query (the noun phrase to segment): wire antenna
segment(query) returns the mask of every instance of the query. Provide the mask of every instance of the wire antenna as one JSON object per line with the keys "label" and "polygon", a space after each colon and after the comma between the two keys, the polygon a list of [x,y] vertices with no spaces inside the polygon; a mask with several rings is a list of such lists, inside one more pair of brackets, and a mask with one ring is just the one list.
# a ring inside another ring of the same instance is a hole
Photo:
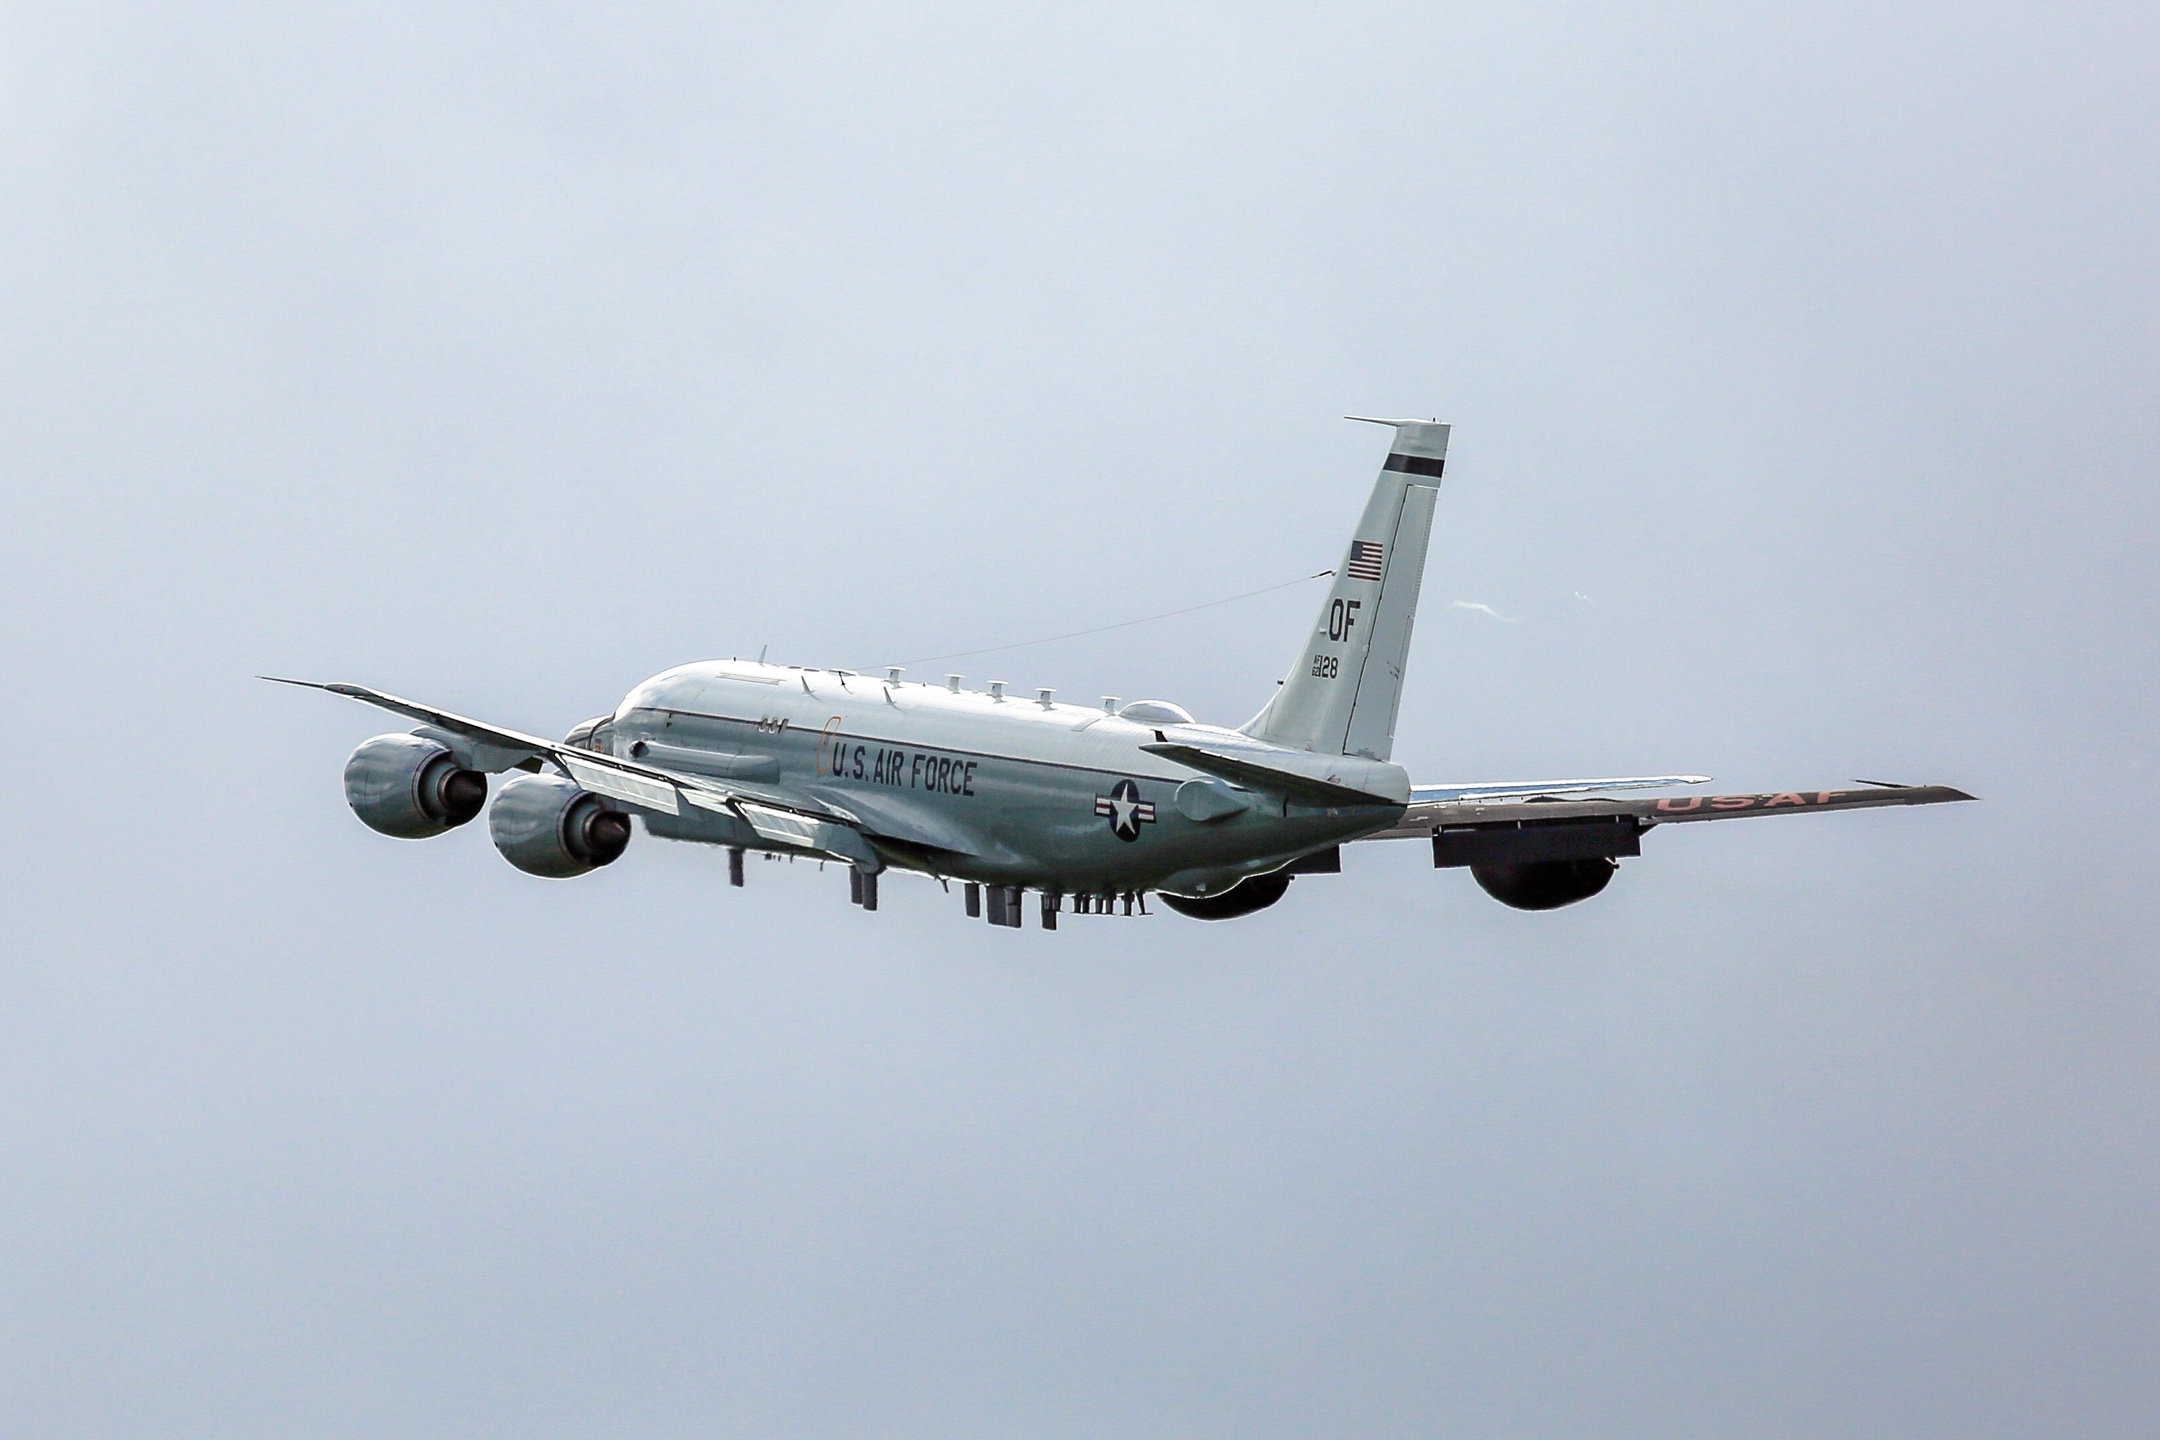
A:
{"label": "wire antenna", "polygon": [[966,651],[920,657],[900,663],[910,665],[996,653],[1093,635],[1181,616],[1238,602],[1334,575],[1332,568],[1270,586],[1175,610],[1083,630]]}

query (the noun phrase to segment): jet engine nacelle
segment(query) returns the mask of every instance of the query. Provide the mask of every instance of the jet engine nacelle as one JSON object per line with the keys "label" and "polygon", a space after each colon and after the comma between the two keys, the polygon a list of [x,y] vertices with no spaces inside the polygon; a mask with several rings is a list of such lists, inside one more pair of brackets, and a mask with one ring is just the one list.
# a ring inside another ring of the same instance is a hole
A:
{"label": "jet engine nacelle", "polygon": [[1589,898],[1606,889],[1619,863],[1608,856],[1508,864],[1480,864],[1470,867],[1477,884],[1489,895],[1504,904],[1520,910],[1551,910]]}
{"label": "jet engine nacelle", "polygon": [[610,864],[624,853],[631,835],[630,817],[609,807],[600,797],[557,775],[524,775],[504,784],[489,812],[490,833],[497,848],[512,865],[527,873],[548,878],[568,878]]}
{"label": "jet engine nacelle", "polygon": [[426,839],[473,820],[485,805],[488,787],[485,775],[462,767],[444,746],[415,734],[390,734],[369,739],[354,751],[344,770],[345,793],[352,810],[369,828],[396,838]]}
{"label": "jet engine nacelle", "polygon": [[1248,877],[1221,894],[1203,897],[1189,897],[1162,892],[1159,897],[1168,907],[1188,917],[1206,920],[1232,919],[1255,913],[1279,901],[1288,890],[1291,878],[1287,872],[1278,872]]}

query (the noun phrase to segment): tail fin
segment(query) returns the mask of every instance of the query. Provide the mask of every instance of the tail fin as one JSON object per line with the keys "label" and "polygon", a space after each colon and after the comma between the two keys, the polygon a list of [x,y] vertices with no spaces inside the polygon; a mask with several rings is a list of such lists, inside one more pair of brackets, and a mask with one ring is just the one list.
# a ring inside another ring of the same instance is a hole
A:
{"label": "tail fin", "polygon": [[1404,420],[1375,422],[1395,426],[1394,443],[1311,636],[1276,695],[1242,731],[1260,740],[1313,752],[1389,760],[1431,524],[1450,431],[1449,425]]}

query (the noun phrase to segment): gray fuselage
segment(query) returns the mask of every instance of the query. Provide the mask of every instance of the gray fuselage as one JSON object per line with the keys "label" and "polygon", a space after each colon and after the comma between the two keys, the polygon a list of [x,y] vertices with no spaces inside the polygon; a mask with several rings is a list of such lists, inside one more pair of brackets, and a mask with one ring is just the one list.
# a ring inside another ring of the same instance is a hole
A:
{"label": "gray fuselage", "polygon": [[[1243,878],[1395,823],[1405,807],[1391,801],[1325,807],[1212,777],[1141,748],[1150,741],[1187,744],[1310,768],[1314,758],[1210,725],[1140,723],[1100,710],[832,671],[732,661],[695,663],[666,671],[633,689],[593,741],[595,748],[755,790],[766,783],[858,818],[884,863],[929,874],[1070,893],[1160,889],[1194,896],[1219,893]],[[646,815],[647,829],[657,837],[775,850],[737,817],[687,808],[680,815]],[[1384,763],[1352,760],[1367,788],[1408,795],[1406,774]]]}

